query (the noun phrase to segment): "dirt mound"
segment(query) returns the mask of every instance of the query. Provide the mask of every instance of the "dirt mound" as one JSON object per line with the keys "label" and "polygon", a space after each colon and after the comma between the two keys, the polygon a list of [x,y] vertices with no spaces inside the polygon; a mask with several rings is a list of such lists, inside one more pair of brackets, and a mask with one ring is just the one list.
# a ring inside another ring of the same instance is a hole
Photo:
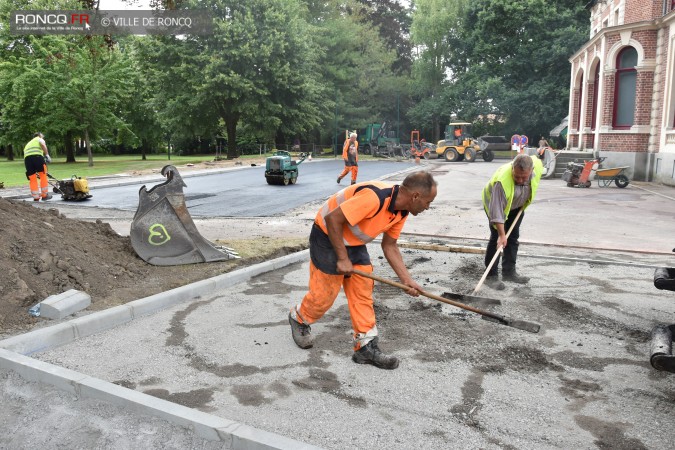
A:
{"label": "dirt mound", "polygon": [[137,256],[131,245],[130,238],[118,235],[108,224],[99,220],[94,223],[69,219],[54,208],[47,209],[37,208],[28,203],[0,198],[0,300],[0,337],[26,330],[44,319],[30,316],[27,309],[51,295],[75,289],[87,292],[93,300],[89,310],[100,310],[224,273],[237,267],[300,250],[301,248],[268,245],[264,252],[256,252],[255,258],[204,264],[164,267],[149,265]]}

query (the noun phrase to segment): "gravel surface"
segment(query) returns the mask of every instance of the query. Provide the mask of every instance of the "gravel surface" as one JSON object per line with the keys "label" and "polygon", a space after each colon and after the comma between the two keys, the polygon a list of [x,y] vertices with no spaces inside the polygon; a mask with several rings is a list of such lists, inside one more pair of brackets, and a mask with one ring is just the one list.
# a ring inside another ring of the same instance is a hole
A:
{"label": "gravel surface", "polygon": [[[542,331],[536,335],[479,319],[476,315],[427,299],[412,299],[385,285],[376,285],[376,309],[384,349],[402,358],[401,366],[392,372],[351,364],[348,314],[342,297],[314,329],[318,343],[308,352],[296,348],[290,339],[285,310],[302,296],[307,280],[307,266],[301,264],[250,281],[222,294],[168,310],[116,330],[92,336],[35,357],[165,399],[326,448],[410,448],[422,445],[426,448],[669,448],[675,438],[669,419],[675,412],[675,392],[672,375],[655,371],[649,365],[649,333],[654,324],[674,322],[674,293],[655,290],[652,284],[653,266],[672,264],[672,218],[675,213],[675,188],[644,184],[621,190],[614,188],[569,189],[559,180],[545,180],[524,222],[519,270],[533,278],[527,286],[510,285],[503,293],[484,288],[480,294],[496,301],[479,306],[504,315],[542,324]],[[25,381],[13,373],[0,371],[2,430],[0,448],[219,448],[223,445],[197,439],[188,431],[159,420]],[[439,180],[439,196],[432,209],[408,221],[406,240],[482,247],[488,230],[478,197],[481,187],[500,162],[472,164],[429,164]],[[470,293],[483,271],[482,255],[402,248],[403,256],[412,273],[433,293]],[[216,240],[220,225],[235,233],[260,235],[258,224],[271,224],[272,233],[292,237],[304,234],[318,206],[318,202],[268,222],[257,219],[197,223],[206,238]],[[392,277],[375,244],[371,250],[378,274]]]}

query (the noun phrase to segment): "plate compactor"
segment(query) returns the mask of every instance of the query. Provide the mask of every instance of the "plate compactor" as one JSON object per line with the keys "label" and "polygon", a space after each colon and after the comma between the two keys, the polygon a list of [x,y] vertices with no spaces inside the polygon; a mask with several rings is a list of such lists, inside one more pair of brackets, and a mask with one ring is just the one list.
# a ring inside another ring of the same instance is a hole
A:
{"label": "plate compactor", "polygon": [[72,175],[71,179],[59,180],[52,176],[51,174],[47,173],[48,178],[55,181],[55,184],[51,184],[53,188],[53,192],[61,194],[62,199],[68,201],[82,201],[91,198],[92,196],[89,192],[88,182],[86,178],[77,177],[76,175]]}
{"label": "plate compactor", "polygon": [[301,153],[299,160],[293,161],[290,153],[282,150],[282,151],[275,151],[271,157],[266,158],[266,164],[265,177],[268,184],[273,185],[283,185],[294,184],[297,182],[298,174],[298,167],[306,158],[306,153]]}
{"label": "plate compactor", "polygon": [[240,258],[235,252],[225,247],[217,247],[200,235],[188,211],[183,190],[186,185],[175,167],[167,164],[161,172],[168,180],[149,189],[142,185],[139,192],[139,205],[131,225],[130,233],[131,243],[138,256],[150,264],[161,266],[167,266],[219,261]]}
{"label": "plate compactor", "polygon": [[[675,335],[675,324],[669,325],[658,325],[652,330],[651,339],[651,350],[650,363],[657,370],[675,373],[675,357],[673,354],[673,338]],[[654,286],[659,289],[666,290],[675,291],[675,268],[656,268],[654,276]]]}

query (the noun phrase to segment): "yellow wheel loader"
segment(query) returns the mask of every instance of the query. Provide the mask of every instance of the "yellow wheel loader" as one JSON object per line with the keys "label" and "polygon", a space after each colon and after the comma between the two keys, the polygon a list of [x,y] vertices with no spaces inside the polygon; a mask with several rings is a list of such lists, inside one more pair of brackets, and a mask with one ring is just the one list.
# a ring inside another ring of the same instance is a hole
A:
{"label": "yellow wheel loader", "polygon": [[444,158],[447,162],[464,161],[471,162],[475,161],[478,156],[482,157],[484,161],[491,161],[494,157],[494,153],[474,139],[471,133],[471,123],[465,122],[450,122],[445,129],[445,139],[438,141],[435,151],[437,158]]}

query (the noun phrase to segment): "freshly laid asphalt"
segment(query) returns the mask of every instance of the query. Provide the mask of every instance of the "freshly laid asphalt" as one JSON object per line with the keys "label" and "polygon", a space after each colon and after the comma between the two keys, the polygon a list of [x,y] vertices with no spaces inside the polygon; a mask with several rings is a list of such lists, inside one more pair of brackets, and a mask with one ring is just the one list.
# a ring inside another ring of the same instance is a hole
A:
{"label": "freshly laid asphalt", "polygon": [[[654,267],[673,265],[675,189],[649,183],[631,183],[628,188],[567,188],[560,179],[543,180],[535,204],[527,210],[521,233],[519,271],[533,277],[527,286],[509,285],[506,291],[481,290],[487,299],[480,307],[506,316],[539,323],[543,328],[537,335],[479,319],[478,315],[422,298],[414,299],[378,283],[375,293],[382,348],[402,358],[401,366],[393,372],[352,364],[349,318],[343,294],[323,320],[313,326],[317,345],[308,351],[297,348],[291,340],[286,311],[303,296],[309,275],[306,251],[105,311],[86,314],[0,342],[0,369],[16,371],[23,377],[87,398],[94,398],[192,429],[197,436],[238,448],[347,448],[594,448],[669,448],[675,436],[670,422],[675,413],[674,375],[654,371],[649,364],[649,333],[654,324],[675,322],[675,293],[655,290],[652,283]],[[480,203],[480,189],[503,160],[490,163],[427,163],[422,167],[435,173],[440,193],[431,210],[409,220],[402,241],[402,254],[414,277],[431,293],[470,293],[483,271],[481,253],[488,230]],[[376,244],[369,246],[377,274],[393,277]],[[300,211],[300,217],[310,221],[315,210]]]}

